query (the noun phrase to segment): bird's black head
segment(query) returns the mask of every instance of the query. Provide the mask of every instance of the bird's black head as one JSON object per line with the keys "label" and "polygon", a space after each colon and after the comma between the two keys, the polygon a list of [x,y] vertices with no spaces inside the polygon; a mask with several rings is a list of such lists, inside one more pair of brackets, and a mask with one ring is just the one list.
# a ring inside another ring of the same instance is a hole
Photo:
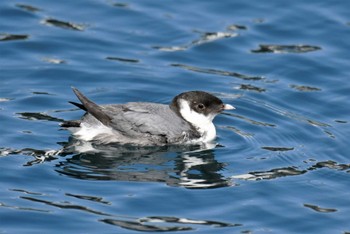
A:
{"label": "bird's black head", "polygon": [[179,94],[175,97],[174,98],[171,104],[171,108],[177,112],[179,113],[183,107],[180,103],[186,102],[188,105],[191,111],[195,111],[196,113],[201,114],[205,116],[214,116],[224,110],[233,109],[235,108],[230,105],[226,104],[224,104],[220,99],[213,95],[209,93],[202,91],[190,91]]}

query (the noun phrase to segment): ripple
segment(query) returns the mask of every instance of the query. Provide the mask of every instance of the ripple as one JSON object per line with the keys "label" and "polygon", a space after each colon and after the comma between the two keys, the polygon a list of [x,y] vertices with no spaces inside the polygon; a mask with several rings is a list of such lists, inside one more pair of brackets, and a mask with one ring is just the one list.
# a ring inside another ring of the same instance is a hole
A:
{"label": "ripple", "polygon": [[322,90],[320,89],[315,87],[300,85],[290,85],[290,87],[299,91],[305,92],[320,91]]}
{"label": "ripple", "polygon": [[[238,34],[230,32],[203,32],[205,33],[199,32],[201,35],[199,39],[194,40],[189,43],[184,45],[168,46],[153,46],[154,49],[157,49],[161,51],[172,52],[177,51],[181,51],[186,50],[195,46],[201,45],[207,43],[213,42],[222,39],[227,38],[231,38],[237,36],[238,36]],[[199,31],[194,31],[197,32]]]}
{"label": "ripple", "polygon": [[258,171],[250,172],[246,174],[236,175],[231,178],[236,179],[240,179],[253,181],[260,180],[267,180],[274,179],[282,177],[290,176],[294,176],[303,174],[307,172],[306,170],[299,170],[298,168],[294,167],[285,167],[281,168],[276,168],[271,170],[265,171]]}
{"label": "ripple", "polygon": [[29,148],[18,149],[14,149],[1,147],[0,150],[0,156],[19,155],[24,155],[33,157],[34,159],[25,163],[23,166],[30,166],[48,161],[51,161],[55,159],[57,155],[65,155],[65,153],[60,150],[41,150]]}
{"label": "ripple", "polygon": [[311,170],[323,168],[327,168],[332,169],[344,171],[342,170],[348,170],[350,168],[350,164],[338,164],[337,162],[330,160],[327,161],[319,162],[314,165],[308,169]]}
{"label": "ripple", "polygon": [[190,224],[194,224],[207,225],[215,227],[226,227],[239,226],[243,226],[240,224],[234,224],[221,222],[206,220],[198,220],[183,218],[172,217],[162,216],[153,216],[149,217],[141,218],[138,220],[141,222],[149,222],[153,223],[158,222],[169,222],[173,223]]}
{"label": "ripple", "polygon": [[306,117],[289,111],[275,106],[262,101],[250,98],[244,97],[244,99],[254,104],[259,106],[263,106],[268,109],[279,115],[299,121],[309,124],[313,126],[320,127],[331,127],[331,125],[325,123],[310,119]]}
{"label": "ripple", "polygon": [[69,193],[65,193],[66,196],[69,196],[84,200],[92,201],[104,204],[110,205],[111,203],[112,202],[103,201],[103,198],[101,197],[92,196],[84,195],[73,194]]}
{"label": "ripple", "polygon": [[184,50],[188,49],[188,46],[169,46],[165,47],[161,46],[154,46],[151,48],[157,49],[161,51],[168,52],[180,51],[184,51]]}
{"label": "ripple", "polygon": [[186,231],[195,230],[191,227],[181,226],[164,226],[148,225],[135,221],[130,221],[114,219],[103,219],[99,221],[101,221],[105,223],[117,226],[123,228],[136,231],[151,232],[161,232],[180,231]]}
{"label": "ripple", "polygon": [[28,207],[18,206],[8,205],[4,203],[0,202],[0,207],[13,209],[23,211],[40,212],[47,213],[51,212],[49,210],[45,210],[41,209]]}
{"label": "ripple", "polygon": [[331,132],[326,130],[322,131],[331,138],[335,139],[336,138],[334,134]]}
{"label": "ripple", "polygon": [[263,80],[264,78],[265,77],[257,76],[251,76],[242,74],[235,72],[221,70],[206,68],[202,68],[188,65],[182,64],[171,64],[171,66],[177,67],[191,71],[202,73],[217,75],[233,77],[245,80]]}
{"label": "ripple", "polygon": [[295,166],[278,168],[273,169],[265,171],[256,171],[250,172],[246,174],[243,174],[232,176],[233,179],[239,179],[251,181],[263,180],[267,180],[274,179],[282,177],[291,176],[301,175],[315,170],[326,168],[335,170],[340,171],[345,171],[347,174],[350,167],[350,164],[339,164],[333,161],[328,160],[330,161],[326,161],[318,162],[311,166],[305,169],[301,169]]}
{"label": "ripple", "polygon": [[129,7],[130,6],[126,3],[116,2],[117,3],[113,3],[112,6],[116,7],[123,8]]}
{"label": "ripple", "polygon": [[[146,217],[135,220],[108,219],[104,219],[100,221],[123,228],[136,231],[159,232],[182,231],[187,231],[196,230],[195,225],[200,225],[211,226],[215,228],[234,227],[242,226],[242,224],[234,224],[214,221],[206,220],[198,220],[183,218],[174,217],[158,216],[152,216],[150,217]],[[166,226],[166,224],[170,224],[173,226]],[[160,223],[160,225],[156,225],[155,223]],[[192,226],[183,226],[186,224]]]}
{"label": "ripple", "polygon": [[16,4],[16,6],[27,11],[34,12],[42,11],[41,9],[30,5],[24,4]]}
{"label": "ripple", "polygon": [[215,92],[214,94],[219,97],[223,99],[236,99],[241,97],[243,95],[241,94],[233,93],[219,92]]}
{"label": "ripple", "polygon": [[277,147],[265,146],[260,148],[271,151],[290,151],[295,149],[292,147]]}
{"label": "ripple", "polygon": [[47,92],[33,91],[32,94],[39,95],[55,95]]}
{"label": "ripple", "polygon": [[237,114],[227,113],[226,112],[221,114],[226,115],[227,115],[244,120],[244,121],[254,125],[260,126],[271,127],[276,127],[276,125],[274,124],[269,123],[265,122],[263,122],[251,119],[244,116],[238,115]]}
{"label": "ripple", "polygon": [[20,115],[20,118],[28,120],[44,120],[58,122],[63,122],[64,120],[59,118],[53,117],[44,113],[34,112],[24,112],[20,113],[17,113],[15,114]]}
{"label": "ripple", "polygon": [[215,41],[221,39],[225,38],[229,38],[237,36],[239,34],[228,32],[203,32],[205,33],[201,33],[201,37],[197,40],[192,41],[191,44],[192,46],[199,45],[206,43]]}
{"label": "ripple", "polygon": [[22,189],[9,189],[12,191],[19,192],[31,195],[44,195],[41,193],[33,192]]}
{"label": "ripple", "polygon": [[324,123],[309,119],[305,119],[307,123],[308,123],[313,126],[324,127],[331,127],[331,125]]}
{"label": "ripple", "polygon": [[252,84],[241,84],[239,88],[238,89],[250,91],[260,92],[259,93],[267,91],[266,90],[266,89],[251,85]]}
{"label": "ripple", "polygon": [[[37,208],[28,207],[18,206],[7,205],[3,203],[0,203],[0,207],[2,207],[14,209],[18,210],[29,211],[49,213],[51,211],[49,210],[45,210]],[[9,190],[14,192],[27,194],[28,195],[41,196],[45,195],[43,193],[33,192],[27,190],[21,189],[9,189]]]}
{"label": "ripple", "polygon": [[342,120],[335,120],[336,123],[344,124],[348,123],[348,121]]}
{"label": "ripple", "polygon": [[48,25],[58,27],[60,28],[73,30],[78,31],[84,31],[86,27],[85,25],[73,23],[65,21],[58,20],[56,19],[50,18],[42,21],[42,23]]}
{"label": "ripple", "polygon": [[0,33],[0,41],[4,41],[21,40],[25,40],[29,38],[29,35],[23,34],[14,34]]}
{"label": "ripple", "polygon": [[266,22],[266,19],[262,18],[256,18],[252,20],[254,21],[253,22],[258,24]]}
{"label": "ripple", "polygon": [[244,132],[241,130],[235,127],[231,126],[224,126],[226,127],[221,127],[227,129],[228,129],[243,137],[253,137],[254,135],[254,134],[246,132]]}
{"label": "ripple", "polygon": [[247,28],[246,26],[242,25],[233,24],[228,26],[227,25],[227,30],[235,31],[238,30],[246,30]]}
{"label": "ripple", "polygon": [[265,44],[263,45],[259,45],[260,48],[255,50],[251,50],[251,52],[256,53],[302,53],[311,52],[319,50],[321,50],[321,47],[309,45],[279,45]]}
{"label": "ripple", "polygon": [[13,98],[0,98],[0,102],[7,102],[15,99]]}
{"label": "ripple", "polygon": [[141,62],[137,59],[124,58],[118,57],[106,57],[107,60],[117,61],[129,63],[138,63]]}
{"label": "ripple", "polygon": [[43,58],[42,61],[53,64],[65,64],[66,62],[65,60],[54,58]]}
{"label": "ripple", "polygon": [[111,216],[111,215],[106,213],[94,210],[84,206],[74,204],[70,204],[67,202],[62,203],[58,203],[42,199],[26,196],[22,196],[19,198],[26,200],[27,200],[38,203],[42,203],[50,206],[57,207],[63,209],[69,209],[80,210],[86,212],[95,214],[100,215],[107,216]]}
{"label": "ripple", "polygon": [[318,212],[323,213],[330,213],[338,211],[336,210],[338,209],[330,208],[323,208],[316,205],[308,204],[304,204],[304,207],[306,207]]}

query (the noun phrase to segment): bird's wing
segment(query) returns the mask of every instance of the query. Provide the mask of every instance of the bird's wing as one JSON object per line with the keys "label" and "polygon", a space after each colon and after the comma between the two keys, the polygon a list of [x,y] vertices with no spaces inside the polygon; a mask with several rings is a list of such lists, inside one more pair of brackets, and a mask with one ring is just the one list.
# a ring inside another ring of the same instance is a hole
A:
{"label": "bird's wing", "polygon": [[156,138],[157,142],[160,139],[166,143],[175,142],[181,139],[191,128],[189,124],[177,116],[167,105],[151,103],[129,103],[122,105],[109,105],[103,106],[107,114],[112,117],[110,126],[115,129],[130,137],[141,137]]}

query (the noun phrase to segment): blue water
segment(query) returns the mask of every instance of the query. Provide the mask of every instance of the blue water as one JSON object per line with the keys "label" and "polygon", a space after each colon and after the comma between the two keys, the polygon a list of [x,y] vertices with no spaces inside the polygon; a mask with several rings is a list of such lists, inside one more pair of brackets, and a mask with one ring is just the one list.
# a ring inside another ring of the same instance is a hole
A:
{"label": "blue water", "polygon": [[[2,0],[0,4],[0,204],[0,233],[137,233],[141,232],[218,233],[349,233],[350,193],[349,117],[350,113],[350,24],[350,1],[279,1],[275,0],[261,1],[139,1],[89,0],[60,1],[28,0],[24,1]],[[216,117],[217,134],[217,148],[205,150],[178,148],[160,148],[132,149],[111,147],[98,153],[57,153],[69,140],[70,133],[59,128],[60,121],[80,118],[83,113],[67,102],[76,100],[70,86],[75,86],[97,103],[121,103],[131,101],[145,101],[169,103],[176,94],[188,90],[204,90],[213,93],[237,109]]]}

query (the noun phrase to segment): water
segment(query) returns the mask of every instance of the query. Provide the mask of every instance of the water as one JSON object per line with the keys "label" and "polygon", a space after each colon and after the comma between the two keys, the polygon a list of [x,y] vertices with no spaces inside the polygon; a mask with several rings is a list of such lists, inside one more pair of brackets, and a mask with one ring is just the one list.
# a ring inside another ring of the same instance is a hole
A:
{"label": "water", "polygon": [[[202,1],[109,1],[105,0],[71,1],[50,1],[38,0],[18,1],[2,0],[0,4],[0,119],[1,123],[0,154],[1,166],[0,187],[0,233],[134,233],[148,231],[191,233],[350,233],[348,217],[350,210],[349,182],[350,162],[348,154],[350,73],[349,64],[350,2],[346,1]],[[131,101],[147,101],[167,103],[177,94],[186,90],[205,90],[213,93],[237,108],[216,118],[218,148],[200,151],[192,148],[104,148],[98,153],[70,153],[54,155],[69,139],[69,132],[58,129],[62,120],[79,118],[83,113],[66,102],[76,100],[69,86],[75,86],[97,103],[121,103]]]}

